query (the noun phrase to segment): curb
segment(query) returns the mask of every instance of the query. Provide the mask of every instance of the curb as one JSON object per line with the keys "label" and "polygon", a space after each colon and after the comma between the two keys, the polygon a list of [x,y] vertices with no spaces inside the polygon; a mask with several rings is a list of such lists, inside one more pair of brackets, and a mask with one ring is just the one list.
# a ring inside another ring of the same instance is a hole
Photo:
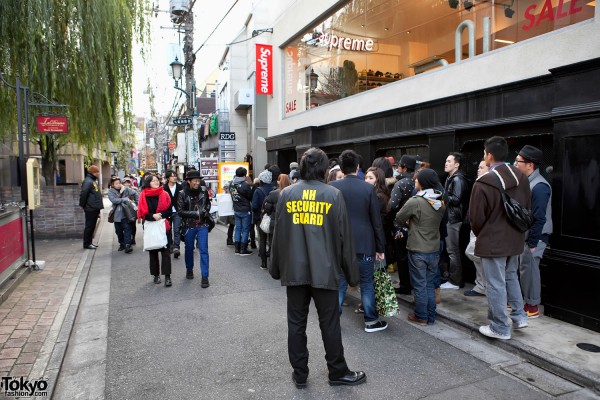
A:
{"label": "curb", "polygon": [[[479,333],[479,325],[446,311],[442,311],[438,309],[437,316],[445,322],[452,326],[468,332],[472,335],[477,335],[478,339],[486,340],[487,343],[492,344],[504,350],[518,355],[536,366],[548,371],[563,378],[571,381],[581,386],[588,388],[596,393],[600,393],[600,377],[571,363],[527,345],[515,339],[506,340],[498,340],[487,338]],[[404,303],[404,305],[413,306],[414,302],[402,296],[397,296],[398,301]]]}

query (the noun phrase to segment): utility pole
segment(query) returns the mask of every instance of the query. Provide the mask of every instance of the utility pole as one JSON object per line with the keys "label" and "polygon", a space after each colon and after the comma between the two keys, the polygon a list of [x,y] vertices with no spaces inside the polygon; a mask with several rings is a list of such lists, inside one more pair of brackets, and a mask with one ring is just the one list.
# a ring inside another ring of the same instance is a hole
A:
{"label": "utility pole", "polygon": [[196,89],[194,71],[194,65],[196,57],[194,53],[193,44],[194,20],[193,7],[196,0],[191,0],[188,13],[184,17],[184,45],[183,49],[184,55],[185,83],[185,91],[188,96],[188,100],[187,115],[191,115],[193,122],[191,132],[187,132],[188,163],[191,164],[199,163],[199,142],[197,134]]}

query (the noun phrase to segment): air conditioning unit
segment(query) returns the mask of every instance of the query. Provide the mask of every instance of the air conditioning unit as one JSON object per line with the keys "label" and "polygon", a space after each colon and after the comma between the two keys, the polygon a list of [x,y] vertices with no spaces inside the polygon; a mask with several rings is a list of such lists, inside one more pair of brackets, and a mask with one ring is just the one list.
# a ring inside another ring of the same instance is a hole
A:
{"label": "air conditioning unit", "polygon": [[251,89],[241,89],[234,95],[234,105],[236,110],[244,110],[249,108],[254,105],[254,91]]}

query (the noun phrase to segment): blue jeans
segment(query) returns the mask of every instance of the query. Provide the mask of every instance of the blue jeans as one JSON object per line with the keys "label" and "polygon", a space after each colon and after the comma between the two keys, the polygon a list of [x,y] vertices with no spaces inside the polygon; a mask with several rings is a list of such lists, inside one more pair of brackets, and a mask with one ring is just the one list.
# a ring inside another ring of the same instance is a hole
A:
{"label": "blue jeans", "polygon": [[[374,256],[370,256],[361,254],[357,254],[358,263],[360,275],[360,284],[361,300],[364,311],[364,318],[366,325],[371,325],[379,320],[378,314],[376,309],[374,283]],[[340,274],[339,279],[339,313],[342,314],[342,304],[347,290],[348,284],[343,274]]]}
{"label": "blue jeans", "polygon": [[511,328],[505,305],[509,304],[511,308],[510,319],[515,323],[527,321],[527,315],[525,314],[522,294],[517,275],[518,263],[518,255],[516,256],[489,258],[481,257],[482,266],[485,272],[486,286],[486,292],[488,303],[488,317],[490,321],[490,327],[493,332],[503,335],[511,334]]}
{"label": "blue jeans", "polygon": [[409,269],[411,281],[413,287],[415,303],[415,315],[417,319],[425,320],[430,324],[434,324],[436,315],[435,292],[434,280],[436,275],[436,270],[439,270],[438,266],[439,260],[439,252],[429,253],[417,253],[409,251],[408,253]]}
{"label": "blue jeans", "polygon": [[204,226],[199,226],[201,227],[188,228],[184,235],[185,243],[185,253],[184,255],[186,268],[189,270],[193,270],[194,258],[194,250],[196,239],[197,241],[200,254],[200,268],[202,277],[209,277],[209,263],[208,240],[208,227]]}
{"label": "blue jeans", "polygon": [[131,245],[132,239],[132,231],[131,226],[126,218],[124,218],[119,222],[114,222],[115,229],[118,239],[120,245],[122,246]]}
{"label": "blue jeans", "polygon": [[235,224],[234,241],[244,244],[248,243],[249,232],[252,218],[251,212],[234,212],[235,220]]}

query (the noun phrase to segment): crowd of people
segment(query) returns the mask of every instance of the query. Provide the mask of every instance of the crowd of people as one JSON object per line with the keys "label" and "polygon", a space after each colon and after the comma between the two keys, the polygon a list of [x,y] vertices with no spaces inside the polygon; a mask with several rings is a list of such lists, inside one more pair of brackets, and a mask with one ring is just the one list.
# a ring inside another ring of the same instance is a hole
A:
{"label": "crowd of people", "polygon": [[[305,152],[299,163],[290,163],[290,175],[282,174],[277,165],[266,165],[253,182],[244,167],[239,167],[228,187],[233,203],[234,216],[229,221],[227,244],[234,246],[236,255],[250,256],[257,247],[261,270],[266,270],[287,289],[288,349],[293,381],[298,388],[305,387],[308,375],[308,358],[306,328],[310,300],[314,301],[319,317],[331,385],[356,385],[367,381],[365,372],[349,370],[344,358],[339,319],[344,306],[347,287],[360,285],[360,303],[355,312],[364,314],[364,331],[370,333],[384,330],[389,326],[378,314],[375,301],[374,278],[375,263],[385,263],[389,272],[398,272],[397,294],[414,294],[414,310],[408,314],[408,322],[423,325],[435,324],[437,306],[441,301],[441,290],[455,290],[464,287],[463,254],[475,263],[475,287],[464,292],[465,297],[487,296],[489,324],[479,328],[482,335],[498,339],[510,339],[512,329],[526,329],[529,318],[538,318],[541,288],[539,264],[552,232],[550,185],[538,171],[543,158],[542,150],[530,145],[524,146],[510,165],[507,140],[493,136],[485,142],[476,177],[467,177],[464,171],[464,156],[458,152],[449,152],[443,167],[447,176],[443,185],[437,172],[421,156],[404,154],[397,162],[393,157],[377,157],[365,172],[362,157],[353,150],[344,150],[337,159],[329,159],[321,149],[313,148]],[[178,183],[176,173],[168,170],[163,181],[152,173],[144,176],[139,194],[129,179],[112,178],[109,197],[114,209],[114,222],[120,249],[129,254],[135,241],[135,219],[149,222],[165,220],[168,234],[163,248],[149,250],[150,272],[156,284],[164,274],[165,286],[171,286],[171,255],[179,257],[181,240],[185,246],[186,278],[193,279],[193,253],[196,245],[200,253],[201,286],[209,287],[208,232],[215,226],[210,213],[210,195],[198,171],[188,171],[183,184]],[[97,183],[99,169],[91,165],[83,185],[80,203],[87,215],[83,248],[95,249],[91,236],[102,205]],[[533,223],[527,233],[517,229],[506,211],[504,193],[532,213]],[[460,231],[470,226],[470,240],[466,248],[461,246]],[[133,221],[126,216],[127,203],[137,203],[137,212]]]}

